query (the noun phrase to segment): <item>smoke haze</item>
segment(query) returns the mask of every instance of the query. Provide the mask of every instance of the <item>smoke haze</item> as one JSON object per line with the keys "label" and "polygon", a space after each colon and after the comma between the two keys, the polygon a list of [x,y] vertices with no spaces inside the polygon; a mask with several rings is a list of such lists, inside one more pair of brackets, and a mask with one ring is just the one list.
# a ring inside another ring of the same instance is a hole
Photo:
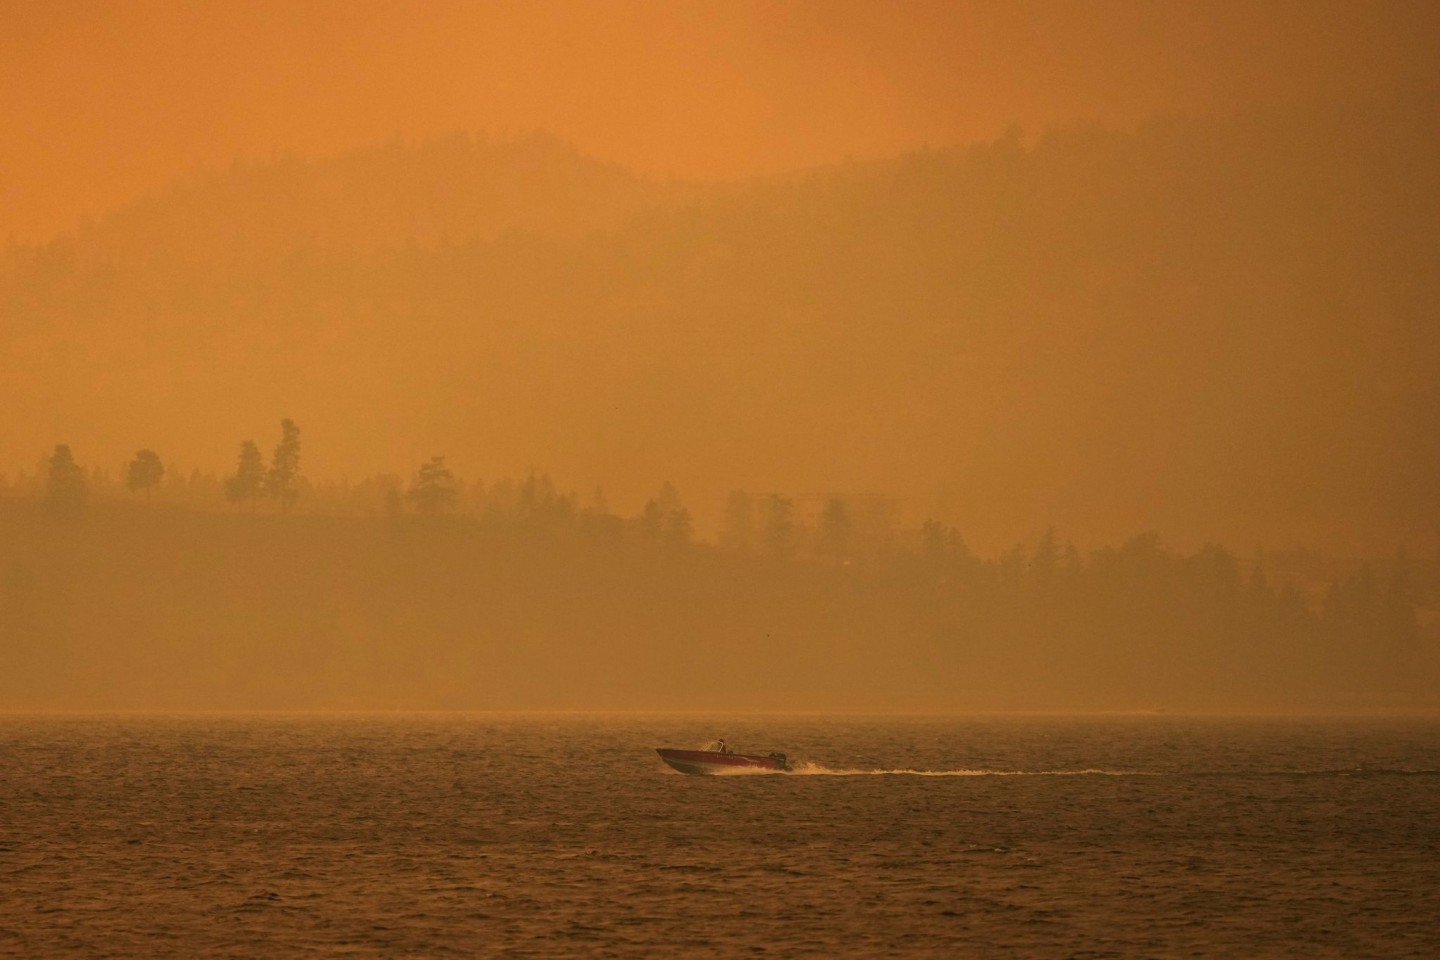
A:
{"label": "smoke haze", "polygon": [[[653,707],[871,709],[1433,706],[1440,634],[1440,337],[1437,15],[1432,4],[870,3],[102,3],[0,4],[0,121],[13,131],[0,150],[0,595],[0,637],[19,663],[0,694],[21,705]],[[697,663],[733,664],[738,691]]]}
{"label": "smoke haze", "polygon": [[287,152],[319,157],[400,135],[420,139],[459,130],[492,132],[547,130],[595,155],[649,175],[708,179],[781,172],[853,156],[863,160],[994,137],[1012,122],[1033,130],[1086,118],[1128,125],[1159,112],[1199,112],[1320,99],[1363,99],[1435,87],[1433,44],[1439,15],[1428,2],[1309,2],[1161,4],[1127,0],[1092,2],[755,2],[459,2],[455,0],[216,4],[145,0],[119,5],[90,0],[25,3],[0,3],[0,119],[8,130],[25,132],[0,144],[0,235],[36,241],[196,171]]}

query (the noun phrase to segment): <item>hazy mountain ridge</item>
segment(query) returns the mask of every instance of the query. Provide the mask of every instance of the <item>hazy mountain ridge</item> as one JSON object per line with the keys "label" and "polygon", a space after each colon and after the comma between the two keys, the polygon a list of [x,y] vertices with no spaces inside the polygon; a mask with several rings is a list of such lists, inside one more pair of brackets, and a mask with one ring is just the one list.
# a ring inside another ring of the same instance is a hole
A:
{"label": "hazy mountain ridge", "polygon": [[565,237],[617,226],[639,209],[663,203],[684,188],[647,181],[618,166],[581,155],[573,146],[543,132],[505,139],[459,133],[411,144],[400,139],[310,162],[294,156],[236,163],[228,170],[195,179],[124,208],[82,233],[80,242],[110,257],[154,243],[162,253],[150,263],[164,267],[165,258],[184,257],[183,266],[219,268],[228,260],[273,260],[318,250],[334,250],[356,255],[387,247],[414,245],[431,248],[444,243],[494,237],[511,229]]}
{"label": "hazy mountain ridge", "polygon": [[[38,414],[0,437],[22,464],[55,440],[127,437],[110,456],[153,444],[220,466],[252,424],[285,411],[312,426],[323,472],[369,473],[443,451],[481,475],[537,462],[578,483],[641,490],[671,477],[694,503],[717,503],[729,488],[893,492],[994,544],[1052,523],[1099,540],[1145,527],[1222,540],[1433,538],[1440,442],[1425,425],[1440,416],[1432,325],[1440,238],[1440,175],[1423,117],[1392,105],[1213,119],[1168,119],[1127,132],[1077,124],[1026,143],[1017,138],[696,191],[682,199],[547,143],[379,148],[332,161],[260,165],[118,214],[77,240],[6,252],[0,274],[8,363],[3,401]],[[549,206],[467,188],[455,172],[478,157],[536,181]],[[374,221],[346,205],[370,186],[378,198]],[[287,206],[284,184],[309,183],[309,201]],[[259,224],[231,222],[251,209]],[[1408,189],[1388,189],[1403,169]]]}

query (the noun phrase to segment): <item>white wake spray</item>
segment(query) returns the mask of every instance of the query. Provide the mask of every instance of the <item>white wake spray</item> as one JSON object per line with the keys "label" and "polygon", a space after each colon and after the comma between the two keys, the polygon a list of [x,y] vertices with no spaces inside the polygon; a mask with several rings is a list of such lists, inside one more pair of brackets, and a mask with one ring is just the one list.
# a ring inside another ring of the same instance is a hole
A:
{"label": "white wake spray", "polygon": [[1014,777],[1035,776],[1048,777],[1093,776],[1130,777],[1137,776],[1158,776],[1159,774],[1130,771],[1091,768],[1071,770],[1047,770],[1035,771],[1015,770],[969,769],[933,770],[906,768],[833,768],[809,762],[797,764],[786,773],[790,775],[809,776],[907,776],[930,777]]}

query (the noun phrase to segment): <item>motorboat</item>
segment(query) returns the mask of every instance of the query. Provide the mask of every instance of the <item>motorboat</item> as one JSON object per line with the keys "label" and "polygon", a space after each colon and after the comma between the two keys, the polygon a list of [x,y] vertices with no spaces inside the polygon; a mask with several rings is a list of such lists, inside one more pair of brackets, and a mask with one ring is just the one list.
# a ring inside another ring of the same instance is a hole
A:
{"label": "motorboat", "polygon": [[721,740],[713,742],[704,749],[657,748],[656,752],[665,763],[681,773],[696,775],[709,775],[751,772],[783,772],[791,769],[784,753],[774,752],[765,755],[737,753]]}

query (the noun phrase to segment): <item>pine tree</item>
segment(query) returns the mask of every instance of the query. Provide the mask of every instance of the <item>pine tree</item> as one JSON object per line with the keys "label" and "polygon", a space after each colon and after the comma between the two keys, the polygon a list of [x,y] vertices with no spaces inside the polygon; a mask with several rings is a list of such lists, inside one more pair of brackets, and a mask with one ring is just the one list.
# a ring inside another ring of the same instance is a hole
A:
{"label": "pine tree", "polygon": [[770,554],[777,557],[790,557],[794,551],[794,501],[779,494],[772,494],[765,502],[765,538]]}
{"label": "pine tree", "polygon": [[234,503],[250,502],[252,509],[265,489],[266,471],[261,453],[254,442],[247,440],[241,446],[236,474],[225,481],[226,498]]}
{"label": "pine tree", "polygon": [[287,512],[299,495],[296,481],[299,475],[300,442],[298,426],[289,418],[281,420],[282,440],[276,448],[265,486],[268,495],[280,501],[282,512]]}
{"label": "pine tree", "polygon": [[458,498],[454,476],[445,464],[444,456],[436,456],[420,466],[416,478],[406,496],[413,502],[420,514],[435,515],[446,511],[454,505]]}
{"label": "pine tree", "polygon": [[127,489],[133,492],[144,492],[147,500],[150,499],[152,491],[160,482],[164,474],[164,466],[156,453],[148,448],[138,451],[134,460],[128,465],[125,483]]}
{"label": "pine tree", "polygon": [[47,464],[47,475],[45,501],[48,509],[57,516],[73,516],[83,511],[87,495],[87,483],[84,469],[77,464],[68,445],[57,444]]}

